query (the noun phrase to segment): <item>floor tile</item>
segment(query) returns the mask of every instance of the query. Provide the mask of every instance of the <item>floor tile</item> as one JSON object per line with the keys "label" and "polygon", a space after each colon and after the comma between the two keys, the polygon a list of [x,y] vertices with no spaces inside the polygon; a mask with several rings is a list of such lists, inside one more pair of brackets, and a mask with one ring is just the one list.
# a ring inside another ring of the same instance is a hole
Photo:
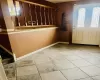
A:
{"label": "floor tile", "polygon": [[68,50],[70,51],[66,51],[60,52],[60,53],[65,56],[72,56],[76,55],[72,52],[74,51]]}
{"label": "floor tile", "polygon": [[83,79],[79,79],[82,80],[94,80],[91,78],[85,78]]}
{"label": "floor tile", "polygon": [[89,76],[79,69],[78,68],[74,68],[72,69],[64,70],[60,71],[64,74],[64,77],[65,75],[67,79],[70,80],[75,80],[83,78],[88,78]]}
{"label": "floor tile", "polygon": [[67,59],[71,61],[76,60],[78,60],[83,59],[77,56],[66,56]]}
{"label": "floor tile", "polygon": [[95,79],[93,80],[100,80],[100,76],[96,76],[91,78]]}
{"label": "floor tile", "polygon": [[5,72],[8,78],[12,78],[15,77],[15,69],[11,68],[12,69],[5,69]]}
{"label": "floor tile", "polygon": [[29,66],[19,67],[17,69],[17,76],[23,76],[27,75],[36,74],[38,73],[37,69],[35,65],[31,66]]}
{"label": "floor tile", "polygon": [[70,61],[78,67],[87,66],[93,65],[87,61],[86,61],[82,59],[80,60],[78,60]]}
{"label": "floor tile", "polygon": [[100,68],[100,65],[95,65],[95,66]]}
{"label": "floor tile", "polygon": [[34,60],[36,64],[46,63],[47,62],[52,61],[48,58],[50,57],[40,57],[42,56],[38,57]]}
{"label": "floor tile", "polygon": [[10,69],[15,68],[16,63],[15,65],[15,63],[12,63],[4,65],[5,70],[6,69]]}
{"label": "floor tile", "polygon": [[100,52],[92,52],[91,54],[96,57],[100,57]]}
{"label": "floor tile", "polygon": [[51,60],[58,60],[65,59],[65,57],[63,55],[59,54],[53,54],[49,56]]}
{"label": "floor tile", "polygon": [[18,76],[17,80],[41,80],[40,76],[38,75],[40,74],[35,74],[31,75],[21,76]]}
{"label": "floor tile", "polygon": [[58,60],[60,61],[56,60],[55,59],[54,63],[59,70],[66,69],[75,68],[76,66],[72,64],[72,63],[65,59],[61,60]]}
{"label": "floor tile", "polygon": [[17,61],[16,64],[18,67],[29,66],[34,65],[36,63],[32,60],[20,60],[22,61]]}
{"label": "floor tile", "polygon": [[89,58],[94,57],[91,53],[84,51],[79,54],[78,55],[79,57],[88,59]]}
{"label": "floor tile", "polygon": [[15,76],[14,78],[8,78],[8,80],[16,80]]}
{"label": "floor tile", "polygon": [[62,74],[60,71],[54,71],[56,72],[45,73],[41,74],[42,80],[67,80]]}
{"label": "floor tile", "polygon": [[86,59],[87,61],[95,65],[99,65],[100,63],[100,58],[94,57],[96,58],[92,58]]}
{"label": "floor tile", "polygon": [[56,71],[58,70],[56,66],[51,62],[47,62],[49,63],[38,64],[37,66],[40,73],[46,73]]}
{"label": "floor tile", "polygon": [[95,66],[88,66],[86,67],[80,67],[80,69],[90,76],[93,76],[100,75],[100,68],[99,68]]}

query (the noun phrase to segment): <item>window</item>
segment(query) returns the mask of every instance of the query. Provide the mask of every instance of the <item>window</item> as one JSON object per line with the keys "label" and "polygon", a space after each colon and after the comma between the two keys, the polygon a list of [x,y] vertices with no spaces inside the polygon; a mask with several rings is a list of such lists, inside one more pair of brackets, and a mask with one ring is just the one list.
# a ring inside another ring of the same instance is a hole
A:
{"label": "window", "polygon": [[85,8],[80,8],[78,14],[78,21],[77,26],[80,27],[84,27],[85,16],[85,12],[86,12]]}
{"label": "window", "polygon": [[94,9],[93,7],[93,12],[92,16],[91,27],[99,27],[99,23],[100,15],[100,7],[95,7]]}
{"label": "window", "polygon": [[89,27],[94,28],[92,27],[97,28],[100,26],[100,3],[95,3],[97,4],[91,4],[77,5],[77,3],[74,7],[73,16],[73,26],[75,27],[79,27],[77,28],[82,27]]}

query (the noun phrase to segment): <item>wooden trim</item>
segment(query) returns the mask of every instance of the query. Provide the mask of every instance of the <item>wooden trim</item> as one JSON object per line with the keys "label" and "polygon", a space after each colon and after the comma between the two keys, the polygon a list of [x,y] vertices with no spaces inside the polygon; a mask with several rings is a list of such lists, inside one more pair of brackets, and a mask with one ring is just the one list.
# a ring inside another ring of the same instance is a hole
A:
{"label": "wooden trim", "polygon": [[0,47],[4,49],[6,51],[11,55],[13,56],[13,53],[11,52],[7,49],[1,45],[0,46]]}
{"label": "wooden trim", "polygon": [[0,31],[14,31],[14,29],[3,29]]}
{"label": "wooden trim", "polygon": [[19,1],[31,4],[43,7],[52,8],[54,8],[49,6],[48,6],[36,3],[24,0],[16,0]]}
{"label": "wooden trim", "polygon": [[59,42],[57,43],[65,44],[69,44],[69,42]]}
{"label": "wooden trim", "polygon": [[1,34],[10,34],[15,33],[28,32],[35,31],[46,30],[50,29],[59,28],[57,27],[53,26],[55,27],[45,27],[41,28],[29,29],[30,28],[26,29],[21,28],[23,29],[18,28],[20,29],[15,29],[14,31],[10,31],[6,32],[7,31],[1,32],[0,33]]}

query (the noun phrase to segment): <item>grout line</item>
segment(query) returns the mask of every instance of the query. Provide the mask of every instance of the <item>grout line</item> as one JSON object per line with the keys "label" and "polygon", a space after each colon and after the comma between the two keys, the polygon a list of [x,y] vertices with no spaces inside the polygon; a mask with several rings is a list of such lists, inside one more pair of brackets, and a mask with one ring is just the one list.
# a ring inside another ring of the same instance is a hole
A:
{"label": "grout line", "polygon": [[41,79],[42,80],[43,80],[41,76],[41,73],[40,73],[38,68],[36,62],[34,61],[36,67],[39,75]]}
{"label": "grout line", "polygon": [[[91,78],[91,76],[90,76],[86,73],[73,63],[71,61],[67,59],[67,60],[73,64],[73,65],[77,67],[74,67],[79,69]],[[70,68],[73,69],[75,68]],[[63,74],[62,71],[61,73]],[[86,66],[85,65],[85,67],[86,67]],[[67,70],[67,69],[66,68],[66,70]],[[88,77],[87,76],[87,78],[88,78]],[[84,79],[85,79],[85,78],[84,77]]]}
{"label": "grout line", "polygon": [[[61,72],[61,73],[66,79],[67,80],[68,80],[66,77],[60,70],[60,69],[57,70]],[[54,63],[55,67],[57,67],[53,61],[51,58],[50,58],[52,62],[53,65]]]}

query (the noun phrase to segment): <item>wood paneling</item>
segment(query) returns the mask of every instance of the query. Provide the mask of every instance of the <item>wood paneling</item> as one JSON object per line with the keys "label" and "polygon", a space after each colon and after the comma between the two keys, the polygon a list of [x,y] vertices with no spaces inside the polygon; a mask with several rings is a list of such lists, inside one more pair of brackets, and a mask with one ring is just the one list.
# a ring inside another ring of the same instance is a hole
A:
{"label": "wood paneling", "polygon": [[30,4],[26,3],[23,3],[23,9],[25,16],[25,20],[26,26],[32,25],[31,17],[31,13]]}
{"label": "wood paneling", "polygon": [[49,24],[53,25],[52,22],[52,8],[49,8]]}
{"label": "wood paneling", "polygon": [[[17,18],[16,21],[17,25],[19,22],[20,25],[18,26],[24,26],[24,23],[27,28],[27,26],[42,25],[55,25],[55,15],[56,17],[55,10],[54,11],[53,7],[45,6],[46,5],[42,6],[44,5],[39,5],[38,3],[38,5],[34,3],[24,1],[20,1],[20,3],[21,11],[19,16],[17,16],[18,20]],[[36,22],[33,24],[31,23]],[[18,0],[17,2],[19,2]],[[16,4],[16,1],[15,2]]]}
{"label": "wood paneling", "polygon": [[30,5],[31,9],[31,13],[32,21],[33,25],[37,25],[37,17],[36,10],[36,6],[34,5]]}
{"label": "wood paneling", "polygon": [[2,29],[6,29],[6,27],[3,15],[2,13],[1,4],[0,5],[0,28]]}
{"label": "wood paneling", "polygon": [[36,6],[36,11],[37,17],[38,25],[41,25],[41,17],[40,6]]}
{"label": "wood paneling", "polygon": [[47,8],[45,8],[45,13],[46,21],[46,25],[49,25],[49,9]]}
{"label": "wood paneling", "polygon": [[12,52],[12,51],[9,40],[8,35],[9,34],[4,34],[0,33],[0,45],[1,45],[11,52]]}
{"label": "wood paneling", "polygon": [[9,37],[13,52],[16,54],[17,58],[25,55],[30,53],[31,52],[32,52],[41,48],[45,47],[58,41],[57,36],[57,28],[44,28],[46,29],[41,30],[43,29],[36,30],[35,32],[35,30],[26,32],[15,33],[9,34]]}
{"label": "wood paneling", "polygon": [[53,24],[56,25],[56,13],[55,9],[52,9],[53,20]]}
{"label": "wood paneling", "polygon": [[41,7],[41,13],[42,21],[42,25],[45,25],[45,20],[46,22],[45,15],[45,8],[43,7]]}
{"label": "wood paneling", "polygon": [[61,27],[62,13],[65,13],[66,14],[65,19],[66,17],[66,22],[67,24],[66,25],[67,31],[60,31],[59,36],[60,34],[59,39],[60,41],[72,43],[72,16],[73,10],[74,2],[68,2],[66,3],[61,3],[57,4],[57,26]]}
{"label": "wood paneling", "polygon": [[23,3],[21,2],[19,2],[20,6],[20,15],[17,16],[18,20],[19,27],[20,26],[25,26],[26,25],[25,20],[25,16],[23,8]]}

